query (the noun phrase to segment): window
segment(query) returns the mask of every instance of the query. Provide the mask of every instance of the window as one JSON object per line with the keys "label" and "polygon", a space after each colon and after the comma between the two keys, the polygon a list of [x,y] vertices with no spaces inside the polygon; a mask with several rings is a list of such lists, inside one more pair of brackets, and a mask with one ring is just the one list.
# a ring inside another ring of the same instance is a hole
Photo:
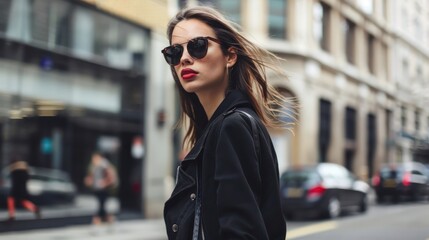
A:
{"label": "window", "polygon": [[94,29],[95,31],[94,15],[88,10],[84,8],[79,8],[74,11],[73,18],[73,25],[72,32],[73,30],[72,41],[72,49],[74,54],[78,55],[82,57],[92,57],[93,52],[94,48]]}
{"label": "window", "polygon": [[277,91],[287,99],[290,101],[284,102],[283,101],[283,105],[281,105],[277,106],[278,110],[280,111],[277,116],[279,121],[281,121],[288,124],[292,124],[296,122],[297,114],[295,111],[294,103],[296,102],[292,99],[294,99],[294,95],[288,90],[284,88],[277,88]]}
{"label": "window", "polygon": [[415,112],[415,118],[414,116],[415,120],[414,118],[415,122],[415,131],[419,131],[420,129],[420,113],[417,109]]}
{"label": "window", "polygon": [[376,116],[371,113],[367,115],[367,160],[368,172],[368,176],[372,176],[374,172],[374,161],[376,149],[377,140],[377,138]]}
{"label": "window", "polygon": [[375,47],[375,39],[373,35],[372,34],[368,34],[367,37],[367,57],[368,71],[372,74],[376,73],[375,72],[375,65],[374,67],[375,59],[375,51],[374,53]]}
{"label": "window", "polygon": [[401,126],[403,130],[406,128],[407,120],[407,114],[405,106],[402,106],[401,109]]}
{"label": "window", "polygon": [[427,117],[426,122],[427,130],[429,133],[429,117]]}
{"label": "window", "polygon": [[53,2],[53,9],[56,9],[56,21],[51,28],[56,32],[55,40],[50,40],[50,44],[52,44],[52,41],[55,43],[53,44],[60,47],[71,48],[72,40],[72,25],[73,7],[69,3],[60,1],[62,2]]}
{"label": "window", "polygon": [[327,162],[327,153],[330,141],[331,123],[331,102],[323,99],[321,99],[319,105],[320,103],[319,122],[319,155],[320,153],[319,161],[322,162]]}
{"label": "window", "polygon": [[31,19],[32,17],[31,26],[31,30],[32,40],[45,43],[48,42],[50,26],[50,17],[53,18],[53,16],[51,17],[50,5],[54,4],[51,0],[45,1],[47,0],[34,0],[31,7]]}
{"label": "window", "polygon": [[385,79],[388,81],[390,80],[389,73],[389,63],[388,65],[389,59],[389,55],[388,48],[386,43],[381,43],[382,48],[382,58],[380,62],[379,60],[380,65],[380,69],[382,69],[384,78]]}
{"label": "window", "polygon": [[382,15],[385,20],[387,20],[388,17],[387,10],[388,12],[387,8],[388,10],[387,2],[389,1],[385,0],[382,0]]}
{"label": "window", "polygon": [[269,0],[269,14],[268,18],[269,26],[269,36],[272,38],[282,39],[286,39],[287,37],[287,0]]}
{"label": "window", "polygon": [[179,8],[182,8],[180,9],[187,7],[187,2],[189,1],[185,0],[179,0],[178,2]]}
{"label": "window", "polygon": [[6,32],[8,23],[8,19],[11,5],[12,5],[11,0],[1,0],[0,3],[0,33],[2,33]]}
{"label": "window", "polygon": [[321,48],[326,51],[329,51],[329,25],[330,21],[329,12],[329,7],[326,5],[319,2],[314,4],[313,9],[313,33],[316,40]]}
{"label": "window", "polygon": [[422,68],[419,64],[416,68],[416,80],[420,82],[421,81],[423,81],[423,75]]}
{"label": "window", "polygon": [[356,138],[356,110],[350,107],[348,107],[346,108],[345,125],[346,129],[345,130],[345,136],[347,140],[355,140]]}
{"label": "window", "polygon": [[[386,153],[389,152],[393,144],[393,132],[391,129],[392,123],[391,125],[392,119],[392,111],[389,109],[385,109],[385,134],[386,138],[385,143],[385,149]],[[386,154],[385,157],[385,162],[388,162],[389,160],[389,154]]]}
{"label": "window", "polygon": [[238,24],[241,25],[241,0],[200,0],[201,3],[205,5],[209,5],[214,7],[224,14],[227,18],[233,22]]}
{"label": "window", "polygon": [[414,20],[414,34],[417,41],[421,41],[423,40],[422,37],[423,39],[422,31],[423,33],[419,19],[416,17]]}
{"label": "window", "polygon": [[344,164],[347,169],[351,171],[353,170],[353,162],[355,154],[354,154],[356,150],[355,151],[356,131],[356,110],[350,107],[346,107],[345,122],[345,135],[346,143],[344,151]]}
{"label": "window", "polygon": [[402,62],[402,72],[403,82],[407,82],[409,77],[408,73],[408,71],[409,73],[408,62],[405,58]]}
{"label": "window", "polygon": [[345,45],[345,50],[346,58],[349,63],[354,64],[355,62],[355,24],[349,20],[347,19],[345,19],[344,24],[344,36],[345,42],[344,47]]}

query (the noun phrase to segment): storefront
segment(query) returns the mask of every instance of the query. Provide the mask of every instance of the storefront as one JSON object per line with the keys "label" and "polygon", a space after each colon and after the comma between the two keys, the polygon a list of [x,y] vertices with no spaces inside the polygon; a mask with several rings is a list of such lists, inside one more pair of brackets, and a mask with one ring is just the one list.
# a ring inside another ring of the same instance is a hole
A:
{"label": "storefront", "polygon": [[145,60],[148,43],[148,31],[138,26],[93,9],[76,1],[50,0],[2,0],[0,6],[0,163],[3,169],[14,154],[20,154],[31,166],[62,170],[68,173],[80,192],[86,192],[83,181],[92,152],[96,150],[103,152],[110,161],[117,167],[120,180],[120,186],[117,193],[122,209],[133,209],[141,212],[142,174],[143,170],[145,134],[144,127],[145,111],[144,107],[146,78],[145,73]]}

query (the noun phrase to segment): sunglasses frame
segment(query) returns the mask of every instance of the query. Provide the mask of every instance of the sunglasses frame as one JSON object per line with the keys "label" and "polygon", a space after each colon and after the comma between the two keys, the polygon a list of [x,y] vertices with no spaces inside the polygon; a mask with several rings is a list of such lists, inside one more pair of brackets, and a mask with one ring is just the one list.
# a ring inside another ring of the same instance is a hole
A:
{"label": "sunglasses frame", "polygon": [[[208,40],[210,40],[216,43],[221,44],[220,40],[213,37],[207,36],[199,36],[201,37],[196,37],[185,42],[178,44],[174,44],[164,48],[161,52],[162,52],[166,61],[169,65],[174,66],[178,65],[180,62],[180,60],[183,55],[184,49],[183,44],[187,44],[186,49],[187,49],[190,56],[195,59],[200,59],[204,58],[207,54],[208,46]],[[205,52],[203,56],[201,57],[197,57],[192,54],[193,51],[189,49],[189,44],[187,43],[194,41],[198,40],[203,38],[206,42]],[[181,49],[181,53],[176,64],[174,64],[173,60],[173,56],[167,56],[167,51],[174,47],[180,47]],[[170,57],[171,61],[169,62],[166,57]]]}

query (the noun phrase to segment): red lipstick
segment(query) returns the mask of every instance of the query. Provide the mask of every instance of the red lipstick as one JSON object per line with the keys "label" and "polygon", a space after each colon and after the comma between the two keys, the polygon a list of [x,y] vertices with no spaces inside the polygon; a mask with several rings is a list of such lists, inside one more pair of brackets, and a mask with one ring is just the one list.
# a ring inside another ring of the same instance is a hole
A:
{"label": "red lipstick", "polygon": [[186,68],[181,71],[181,75],[184,80],[189,80],[195,77],[195,76],[199,73],[189,68]]}

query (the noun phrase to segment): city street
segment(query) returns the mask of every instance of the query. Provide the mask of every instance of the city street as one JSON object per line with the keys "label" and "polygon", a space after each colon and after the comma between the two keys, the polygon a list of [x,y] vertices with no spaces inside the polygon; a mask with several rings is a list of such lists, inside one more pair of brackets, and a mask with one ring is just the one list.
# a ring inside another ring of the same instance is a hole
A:
{"label": "city street", "polygon": [[[398,204],[394,204],[372,205],[366,214],[356,214],[352,213],[346,214],[335,220],[300,220],[288,221],[288,231],[287,240],[318,240],[345,239],[349,240],[360,239],[376,240],[380,239],[399,240],[429,240],[429,202],[412,203],[406,202]],[[132,240],[136,239],[145,240],[162,240],[166,239],[164,223],[162,219],[156,219],[154,220],[133,220],[119,221],[113,226],[103,226],[96,229],[89,225],[70,226],[68,227],[5,233],[0,235],[0,239],[17,240],[26,240],[30,238],[34,240],[75,239],[117,239]]]}
{"label": "city street", "polygon": [[300,220],[294,221],[288,221],[288,240],[329,240],[336,239],[359,240],[363,239],[374,240],[382,239],[397,240],[429,240],[429,202],[412,203],[406,202],[398,204],[391,204],[375,205],[371,206],[366,214],[352,214],[343,216],[335,220],[315,221],[304,221]]}

